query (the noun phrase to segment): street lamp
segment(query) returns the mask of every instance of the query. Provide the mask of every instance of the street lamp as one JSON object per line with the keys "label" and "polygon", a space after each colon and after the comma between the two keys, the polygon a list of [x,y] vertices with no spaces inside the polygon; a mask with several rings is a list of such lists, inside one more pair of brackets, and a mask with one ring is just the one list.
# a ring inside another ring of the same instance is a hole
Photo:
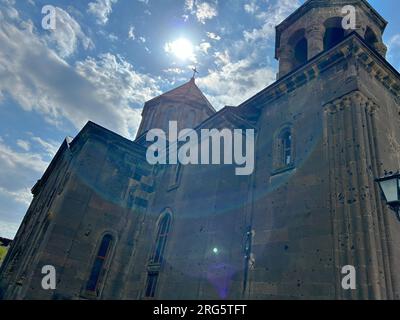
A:
{"label": "street lamp", "polygon": [[388,206],[394,211],[395,211],[398,219],[400,222],[400,174],[398,171],[397,173],[385,176],[376,180],[377,181],[384,196]]}

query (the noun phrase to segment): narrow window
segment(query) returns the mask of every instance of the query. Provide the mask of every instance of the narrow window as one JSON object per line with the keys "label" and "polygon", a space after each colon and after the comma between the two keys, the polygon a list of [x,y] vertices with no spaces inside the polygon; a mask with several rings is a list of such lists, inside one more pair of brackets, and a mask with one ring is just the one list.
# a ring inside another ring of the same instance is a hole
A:
{"label": "narrow window", "polygon": [[150,261],[150,265],[152,270],[148,272],[146,288],[145,293],[145,297],[149,298],[153,298],[155,295],[157,283],[159,278],[159,274],[162,262],[164,257],[164,253],[170,228],[171,222],[171,216],[168,212],[162,216],[162,217],[158,225],[156,241]]}
{"label": "narrow window", "polygon": [[281,138],[282,150],[282,162],[283,166],[289,166],[292,162],[292,135],[290,131],[291,130],[286,130],[283,134]]}
{"label": "narrow window", "polygon": [[103,238],[99,248],[99,250],[94,262],[89,279],[87,283],[86,289],[89,291],[95,292],[98,288],[100,278],[104,270],[106,260],[110,252],[111,245],[113,239],[111,235],[107,234]]}
{"label": "narrow window", "polygon": [[153,254],[151,259],[151,263],[156,264],[161,264],[162,262],[165,248],[170,227],[171,218],[170,214],[165,214],[163,218],[161,220],[159,224],[158,229],[156,241],[156,245],[155,245]]}
{"label": "narrow window", "polygon": [[159,274],[156,272],[151,272],[148,274],[146,290],[145,296],[149,298],[154,298],[155,296],[155,292]]}
{"label": "narrow window", "polygon": [[294,162],[293,141],[293,136],[291,127],[286,127],[281,130],[278,133],[275,137],[274,150],[273,162],[274,174],[279,173],[283,170],[289,169],[293,167]]}

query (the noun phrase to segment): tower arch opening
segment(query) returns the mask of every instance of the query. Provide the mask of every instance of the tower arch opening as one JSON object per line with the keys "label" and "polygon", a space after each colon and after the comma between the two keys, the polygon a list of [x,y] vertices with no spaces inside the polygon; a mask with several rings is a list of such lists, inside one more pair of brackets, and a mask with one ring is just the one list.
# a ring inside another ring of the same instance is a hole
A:
{"label": "tower arch opening", "polygon": [[339,17],[334,17],[326,20],[324,24],[325,28],[324,41],[324,50],[328,50],[333,47],[339,43],[344,39],[345,35],[345,31],[341,25],[342,21],[343,20]]}
{"label": "tower arch opening", "polygon": [[297,31],[290,37],[289,41],[289,45],[293,48],[293,54],[292,69],[295,69],[300,66],[304,64],[308,61],[308,43],[307,39],[305,35],[305,29],[301,29]]}

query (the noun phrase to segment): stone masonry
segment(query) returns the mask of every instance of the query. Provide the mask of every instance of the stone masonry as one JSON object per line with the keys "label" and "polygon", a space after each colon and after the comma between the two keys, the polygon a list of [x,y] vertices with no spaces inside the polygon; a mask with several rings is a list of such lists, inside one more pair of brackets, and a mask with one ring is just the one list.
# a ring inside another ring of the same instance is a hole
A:
{"label": "stone masonry", "polygon": [[[387,22],[365,1],[309,0],[277,27],[276,56],[280,63],[278,80],[248,100],[235,107],[226,107],[216,112],[192,79],[184,85],[146,103],[137,139],[131,142],[91,122],[72,140],[66,139],[40,181],[32,189],[34,198],[0,271],[0,297],[6,299],[400,299],[400,224],[383,200],[375,180],[387,171],[400,169],[400,75],[385,59],[386,48],[381,39]],[[254,173],[249,176],[236,176],[233,165],[150,166],[146,160],[146,132],[153,128],[166,129],[170,120],[178,121],[180,128],[212,129],[233,128],[254,129],[256,133],[256,160]],[[356,30],[343,30],[340,26],[342,6],[352,4],[357,12]],[[56,290],[42,290],[42,267],[46,265],[53,265],[57,272]],[[343,290],[341,268],[347,265],[355,266],[357,290]]]}

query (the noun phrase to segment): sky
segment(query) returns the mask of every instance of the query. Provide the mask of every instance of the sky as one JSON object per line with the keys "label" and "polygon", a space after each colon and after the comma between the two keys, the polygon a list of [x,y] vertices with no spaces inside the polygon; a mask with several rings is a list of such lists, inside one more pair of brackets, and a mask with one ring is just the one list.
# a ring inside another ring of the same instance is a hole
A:
{"label": "sky", "polygon": [[[274,59],[275,26],[302,4],[301,0],[84,0],[75,1],[54,0],[0,0],[0,237],[13,238],[32,199],[30,189],[42,175],[66,136],[75,136],[89,119],[132,140],[140,123],[141,110],[145,101],[190,80],[195,65],[198,71],[196,82],[217,110],[227,105],[238,105],[276,80],[277,63]],[[389,48],[387,59],[400,70],[400,19],[396,16],[400,6],[398,0],[370,0],[370,4],[389,22],[384,39]],[[56,14],[55,30],[43,29],[42,20],[46,16],[41,9],[47,5],[54,6]]]}

